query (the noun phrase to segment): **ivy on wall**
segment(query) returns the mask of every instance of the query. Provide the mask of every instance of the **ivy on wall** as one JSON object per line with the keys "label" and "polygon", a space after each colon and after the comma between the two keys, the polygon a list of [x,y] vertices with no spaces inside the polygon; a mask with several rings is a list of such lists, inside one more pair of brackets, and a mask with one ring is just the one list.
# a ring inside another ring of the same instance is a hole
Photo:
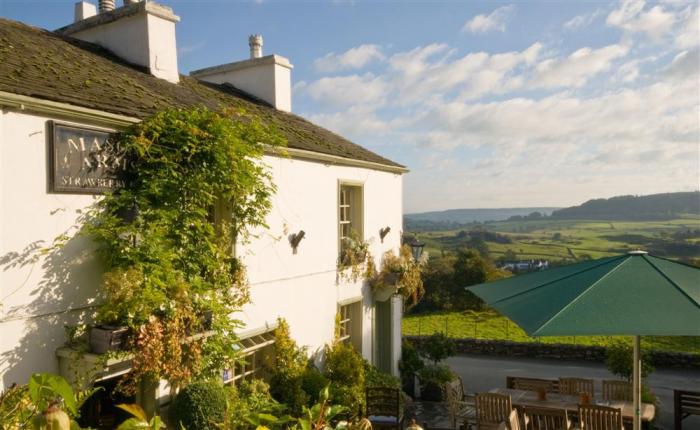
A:
{"label": "ivy on wall", "polygon": [[[131,330],[130,348],[133,352],[133,369],[125,387],[132,390],[142,378],[167,379],[174,386],[181,386],[191,379],[218,375],[222,368],[231,368],[236,357],[234,329],[240,324],[230,316],[249,299],[244,267],[235,255],[235,243],[245,243],[254,229],[265,225],[265,218],[271,207],[270,198],[275,189],[268,170],[261,160],[266,145],[281,146],[286,142],[278,133],[245,112],[229,110],[217,113],[201,108],[185,110],[172,108],[132,126],[117,137],[128,163],[123,175],[127,186],[99,201],[89,212],[84,229],[86,234],[96,241],[105,269],[102,292],[104,304],[98,309],[97,323],[108,325],[128,326]],[[206,322],[211,315],[211,326]]]}

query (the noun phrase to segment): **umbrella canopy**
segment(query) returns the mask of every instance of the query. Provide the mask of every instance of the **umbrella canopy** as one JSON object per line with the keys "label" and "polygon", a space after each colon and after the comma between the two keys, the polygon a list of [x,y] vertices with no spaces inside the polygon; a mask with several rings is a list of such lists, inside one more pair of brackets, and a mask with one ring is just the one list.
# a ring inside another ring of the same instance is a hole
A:
{"label": "umbrella canopy", "polygon": [[634,415],[633,429],[640,430],[641,365],[640,360],[640,335],[700,335],[700,269],[658,257],[651,256],[642,251],[634,251],[624,255],[584,262],[478,285],[467,288],[500,312],[510,318],[531,336],[582,335],[634,335],[633,379]]}
{"label": "umbrella canopy", "polygon": [[579,335],[700,335],[700,269],[637,251],[627,254],[579,263],[504,279],[467,288],[481,298],[492,307],[510,318],[531,336]]}

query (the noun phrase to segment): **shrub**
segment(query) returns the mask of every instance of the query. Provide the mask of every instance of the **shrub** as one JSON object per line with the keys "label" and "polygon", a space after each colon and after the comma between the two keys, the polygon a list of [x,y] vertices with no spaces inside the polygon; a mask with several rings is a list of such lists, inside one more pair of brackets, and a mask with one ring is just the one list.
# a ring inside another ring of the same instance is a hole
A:
{"label": "shrub", "polygon": [[444,385],[454,379],[454,375],[448,366],[439,364],[432,364],[425,367],[418,372],[418,376],[421,384],[421,397],[423,400],[438,401],[444,400],[444,396],[443,389]]}
{"label": "shrub", "polygon": [[301,376],[301,387],[307,397],[307,405],[317,403],[319,400],[319,394],[328,384],[328,379],[317,369],[310,364],[309,364],[303,372]]}
{"label": "shrub", "polygon": [[288,412],[295,414],[301,414],[303,406],[308,405],[309,397],[302,388],[302,379],[306,366],[306,355],[304,350],[297,346],[296,342],[291,338],[288,325],[285,320],[280,318],[278,321],[278,326],[275,331],[276,345],[276,364],[270,380],[270,392],[274,399],[288,407]]}
{"label": "shrub", "polygon": [[226,387],[226,393],[228,406],[224,422],[219,426],[223,430],[254,430],[256,426],[248,422],[249,418],[258,414],[280,415],[284,412],[285,406],[274,400],[270,393],[268,384],[258,379],[254,379],[249,381],[245,380],[240,382],[237,386],[231,385]]}
{"label": "shrub", "polygon": [[399,379],[391,375],[381,371],[374,366],[370,364],[367,360],[363,360],[365,377],[365,387],[378,387],[397,388],[401,388],[401,383]]}
{"label": "shrub", "polygon": [[430,360],[435,364],[456,354],[456,346],[455,342],[444,334],[438,332],[425,339],[419,346],[419,353]]}
{"label": "shrub", "polygon": [[418,352],[412,343],[406,340],[403,340],[402,345],[402,351],[401,358],[399,362],[399,369],[401,376],[401,381],[403,390],[411,395],[414,395],[414,375],[425,366],[425,365]]}
{"label": "shrub", "polygon": [[332,346],[327,346],[325,351],[326,365],[324,375],[331,383],[331,399],[333,404],[347,407],[350,413],[358,411],[364,404],[365,392],[365,379],[363,359],[360,355],[353,347],[342,342],[335,342]]}
{"label": "shrub", "polygon": [[[633,377],[633,351],[630,344],[621,340],[616,340],[608,346],[606,356],[606,365],[610,372],[627,380],[631,381]],[[655,370],[650,362],[649,356],[642,352],[641,359],[642,367],[641,371],[643,379]]]}
{"label": "shrub", "polygon": [[181,424],[187,429],[210,430],[217,430],[217,423],[223,422],[225,418],[227,406],[225,389],[220,384],[208,381],[202,382],[195,382],[183,388],[174,399],[173,406],[173,422]]}

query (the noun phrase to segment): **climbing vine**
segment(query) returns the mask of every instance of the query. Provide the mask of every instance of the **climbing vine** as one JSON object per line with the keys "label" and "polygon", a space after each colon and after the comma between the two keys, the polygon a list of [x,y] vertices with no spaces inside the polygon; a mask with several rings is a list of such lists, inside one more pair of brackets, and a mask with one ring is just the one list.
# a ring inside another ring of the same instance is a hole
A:
{"label": "climbing vine", "polygon": [[125,388],[133,388],[143,378],[166,379],[174,386],[179,386],[196,377],[216,375],[223,368],[231,367],[235,359],[235,330],[239,323],[230,317],[249,299],[244,266],[235,255],[235,243],[245,243],[254,229],[265,225],[265,218],[271,207],[270,197],[274,190],[269,172],[261,160],[266,145],[284,145],[282,137],[245,112],[230,110],[216,113],[203,108],[173,109],[162,111],[116,136],[126,159],[126,171],[120,172],[127,186],[99,201],[90,211],[84,228],[86,234],[95,240],[106,269],[103,279],[103,304],[98,310],[97,323],[127,326],[132,330],[130,347],[133,351],[133,368]]}

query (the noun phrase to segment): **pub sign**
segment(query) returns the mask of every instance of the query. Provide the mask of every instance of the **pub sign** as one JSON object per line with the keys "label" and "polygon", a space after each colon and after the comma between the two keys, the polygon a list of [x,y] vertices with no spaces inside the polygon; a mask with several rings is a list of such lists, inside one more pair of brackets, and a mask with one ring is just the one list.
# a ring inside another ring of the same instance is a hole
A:
{"label": "pub sign", "polygon": [[124,186],[123,180],[119,179],[120,173],[124,171],[126,162],[123,152],[111,133],[101,130],[75,126],[51,121],[50,146],[51,165],[50,172],[50,191],[60,193],[100,194]]}

